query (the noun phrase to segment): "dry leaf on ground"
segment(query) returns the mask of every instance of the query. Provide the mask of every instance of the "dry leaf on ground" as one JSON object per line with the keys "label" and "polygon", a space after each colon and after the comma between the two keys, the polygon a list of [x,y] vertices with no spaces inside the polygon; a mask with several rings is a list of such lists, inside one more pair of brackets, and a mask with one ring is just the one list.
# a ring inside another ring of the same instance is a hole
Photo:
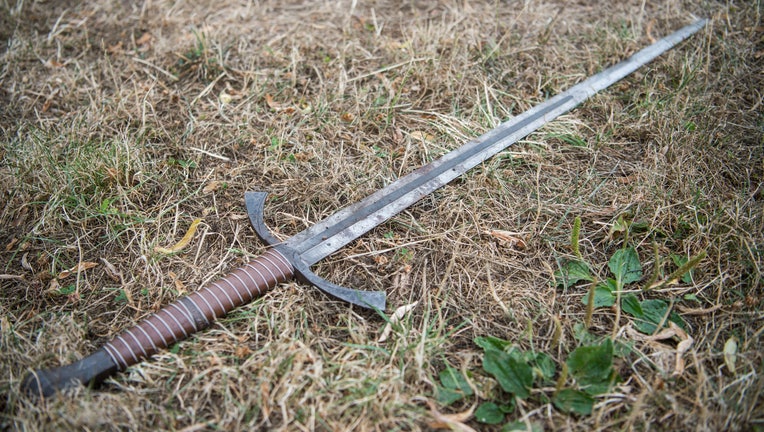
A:
{"label": "dry leaf on ground", "polygon": [[730,373],[735,374],[736,368],[735,364],[736,364],[738,345],[737,340],[734,336],[729,338],[726,342],[724,346],[724,358],[725,364]]}
{"label": "dry leaf on ground", "polygon": [[414,131],[410,133],[410,137],[415,140],[430,142],[434,141],[435,137],[433,135],[423,131]]}
{"label": "dry leaf on ground", "polygon": [[168,248],[160,247],[158,246],[153,249],[157,252],[167,254],[178,252],[189,244],[195,233],[198,225],[201,221],[201,218],[196,218],[192,223],[183,238],[178,242],[174,245]]}
{"label": "dry leaf on ground", "polygon": [[[673,322],[669,320],[668,327],[653,335],[645,335],[630,327],[627,329],[627,333],[634,339],[649,342],[657,356],[661,357],[661,363],[667,367],[671,356],[674,356],[673,366],[674,370],[672,374],[676,376],[680,375],[685,371],[684,355],[693,345],[694,339],[690,336],[683,329]],[[659,341],[661,341],[677,338],[678,342],[675,349]]]}
{"label": "dry leaf on ground", "polygon": [[142,34],[142,36],[135,41],[136,45],[141,46],[146,46],[150,45],[153,39],[152,35],[150,33],[146,32]]}
{"label": "dry leaf on ground", "polygon": [[202,192],[206,194],[213,191],[217,190],[221,183],[222,182],[216,181],[218,180],[214,180],[210,182],[203,188]]}
{"label": "dry leaf on ground", "polygon": [[427,422],[428,426],[433,429],[442,430],[442,429],[454,431],[467,432],[476,432],[474,429],[464,423],[472,418],[475,408],[474,404],[470,409],[459,413],[449,414],[444,414],[439,411],[433,401],[421,398],[428,404],[433,420]]}
{"label": "dry leaf on ground", "polygon": [[28,260],[28,252],[27,252],[23,254],[21,260],[21,264],[24,269],[31,271],[33,271],[33,269],[30,264]]}
{"label": "dry leaf on ground", "polygon": [[515,232],[499,230],[485,230],[484,233],[493,237],[499,240],[508,246],[519,250],[523,250],[527,248],[527,245],[524,234]]}
{"label": "dry leaf on ground", "polygon": [[98,264],[94,262],[85,261],[79,263],[73,267],[67,270],[60,272],[57,279],[62,279],[66,278],[72,274],[84,271],[97,266]]}
{"label": "dry leaf on ground", "polygon": [[392,326],[400,321],[408,312],[412,310],[417,306],[419,302],[417,300],[416,302],[406,305],[399,307],[390,317],[388,322],[384,328],[382,333],[378,340],[379,343],[386,341],[392,331]]}
{"label": "dry leaf on ground", "polygon": [[283,104],[279,103],[274,100],[272,95],[266,93],[265,97],[266,105],[274,111],[281,111],[290,114],[297,110],[295,107],[288,104]]}
{"label": "dry leaf on ground", "polygon": [[116,267],[107,260],[101,256],[100,260],[104,265],[107,274],[112,280],[116,281],[120,281],[122,276],[120,272],[116,269]]}

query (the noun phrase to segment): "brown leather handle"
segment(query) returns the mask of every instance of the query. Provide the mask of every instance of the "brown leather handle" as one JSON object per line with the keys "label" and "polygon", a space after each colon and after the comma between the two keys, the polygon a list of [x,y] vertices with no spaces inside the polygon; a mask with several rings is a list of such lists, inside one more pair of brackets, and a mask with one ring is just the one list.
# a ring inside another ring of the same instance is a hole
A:
{"label": "brown leather handle", "polygon": [[25,378],[21,386],[31,394],[49,396],[62,389],[79,384],[96,384],[111,375],[132,365],[208,326],[217,318],[221,317],[236,307],[250,302],[266,293],[277,285],[294,277],[294,269],[285,257],[273,248],[257,258],[232,272],[224,277],[165,307],[133,327],[126,330],[93,354],[73,364],[62,367],[35,371]]}

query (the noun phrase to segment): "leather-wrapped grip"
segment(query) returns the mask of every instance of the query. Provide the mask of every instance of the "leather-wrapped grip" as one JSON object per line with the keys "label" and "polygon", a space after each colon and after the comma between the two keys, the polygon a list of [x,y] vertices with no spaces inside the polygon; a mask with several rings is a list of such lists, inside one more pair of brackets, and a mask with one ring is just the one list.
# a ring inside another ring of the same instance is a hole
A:
{"label": "leather-wrapped grip", "polygon": [[263,295],[278,284],[291,279],[294,274],[292,266],[279,252],[272,249],[264,254],[220,279],[169,305],[133,327],[126,330],[104,346],[106,350],[121,370],[150,356],[159,350],[187,337],[191,334],[208,327],[214,320],[223,316],[236,307],[249,302]]}
{"label": "leather-wrapped grip", "polygon": [[62,389],[81,384],[96,384],[116,372],[120,371],[209,326],[214,320],[223,316],[233,309],[249,302],[263,295],[278,284],[294,278],[294,269],[287,259],[278,251],[271,249],[262,255],[223,277],[172,303],[134,326],[124,331],[92,355],[70,365],[61,367],[35,371],[27,376],[21,385],[29,394],[49,396]]}

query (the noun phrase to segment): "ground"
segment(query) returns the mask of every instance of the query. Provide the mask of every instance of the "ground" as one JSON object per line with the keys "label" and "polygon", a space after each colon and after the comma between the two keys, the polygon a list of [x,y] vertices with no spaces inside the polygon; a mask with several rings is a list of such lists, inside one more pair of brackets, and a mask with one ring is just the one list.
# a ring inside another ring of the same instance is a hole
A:
{"label": "ground", "polygon": [[[177,1],[0,1],[0,192],[4,204],[0,213],[0,390],[0,428],[24,430],[760,430],[764,427],[762,321],[764,250],[764,119],[762,115],[764,32],[761,3],[704,1],[456,1],[181,2]],[[64,365],[86,356],[129,326],[265,251],[247,220],[242,197],[250,189],[270,192],[264,219],[277,236],[286,238],[699,17],[710,19],[705,29],[650,64],[398,215],[314,267],[317,274],[343,286],[388,292],[388,308],[384,313],[352,307],[298,282],[285,283],[259,300],[235,310],[209,328],[93,388],[79,387],[41,401],[20,391],[20,380],[33,369]],[[186,245],[177,245],[197,217],[202,220]],[[389,320],[394,325],[386,340],[380,336]]]}

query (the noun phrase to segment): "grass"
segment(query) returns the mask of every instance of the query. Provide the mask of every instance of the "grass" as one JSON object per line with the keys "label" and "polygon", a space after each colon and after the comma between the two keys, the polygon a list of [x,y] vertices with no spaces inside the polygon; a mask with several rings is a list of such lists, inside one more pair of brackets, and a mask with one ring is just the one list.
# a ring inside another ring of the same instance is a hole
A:
{"label": "grass", "polygon": [[[762,326],[764,137],[760,2],[671,1],[655,5],[642,2],[432,2],[312,4],[205,2],[185,6],[159,0],[136,8],[119,2],[0,2],[0,216],[0,390],[0,428],[27,430],[400,430],[528,428],[590,430],[636,429],[759,430],[764,427]],[[345,286],[388,291],[390,310],[420,302],[397,323],[386,342],[377,342],[387,321],[383,317],[327,298],[311,287],[289,282],[202,332],[115,377],[98,389],[83,388],[40,402],[21,394],[18,383],[30,369],[65,364],[89,354],[129,325],[263,251],[246,219],[242,196],[246,190],[268,190],[267,223],[283,239],[423,164],[685,24],[694,16],[711,18],[707,29],[645,68],[389,221],[316,266],[317,273]],[[543,357],[547,375],[533,375],[528,397],[519,397],[483,366],[487,355],[528,372]],[[603,392],[588,393],[579,357],[600,351],[618,378]],[[588,307],[616,272],[608,264],[614,255],[640,264],[641,277],[607,290],[612,306]],[[562,265],[574,261],[586,262],[592,279],[558,284]],[[153,248],[177,243],[195,218],[204,219],[189,246],[165,256]],[[660,336],[674,312],[687,335]],[[478,343],[491,337],[506,342],[491,355]],[[463,397],[447,402],[438,390],[448,386]],[[98,266],[61,276],[82,262]],[[685,367],[675,374],[679,348]]]}

